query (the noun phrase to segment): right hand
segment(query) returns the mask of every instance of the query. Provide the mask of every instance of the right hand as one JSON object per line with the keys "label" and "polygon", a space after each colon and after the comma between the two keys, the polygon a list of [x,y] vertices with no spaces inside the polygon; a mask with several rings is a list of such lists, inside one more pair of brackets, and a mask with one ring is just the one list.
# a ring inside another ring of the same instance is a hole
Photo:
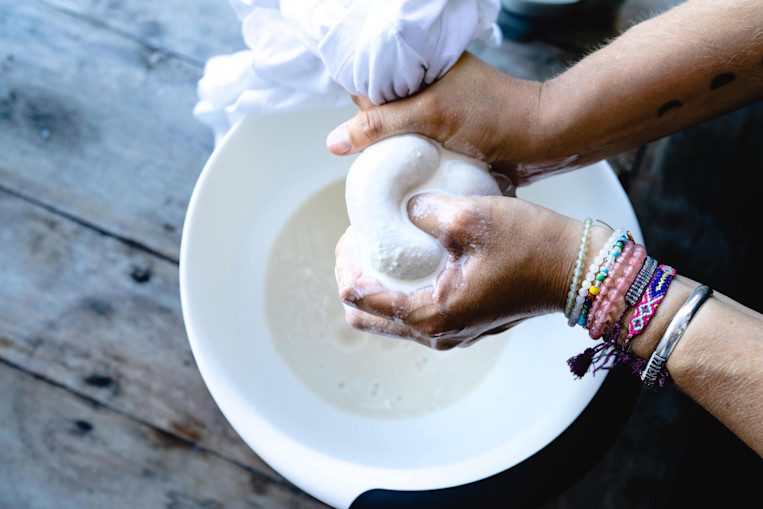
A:
{"label": "right hand", "polygon": [[514,186],[525,184],[555,167],[549,156],[549,145],[543,142],[545,136],[541,113],[541,83],[516,79],[504,74],[467,52],[454,65],[443,78],[411,97],[381,105],[374,105],[366,97],[352,96],[359,109],[354,117],[337,127],[327,138],[327,147],[336,155],[354,154],[382,139],[395,135],[411,133],[420,134],[439,141],[444,147],[490,163],[493,171],[505,175]]}

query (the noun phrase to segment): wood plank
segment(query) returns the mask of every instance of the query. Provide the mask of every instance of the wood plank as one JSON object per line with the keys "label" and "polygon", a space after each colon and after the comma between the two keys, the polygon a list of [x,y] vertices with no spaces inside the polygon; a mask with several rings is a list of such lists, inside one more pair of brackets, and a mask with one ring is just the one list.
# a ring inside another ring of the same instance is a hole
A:
{"label": "wood plank", "polygon": [[0,357],[94,399],[107,406],[198,444],[276,479],[281,478],[252,452],[229,426],[211,398],[195,365],[182,321],[178,291],[178,271],[176,265],[8,194],[0,191],[0,265],[3,269],[0,281]]}
{"label": "wood plank", "polygon": [[241,33],[241,25],[232,8],[226,0],[195,0],[190,3],[186,0],[141,0],[119,1],[85,0],[34,0],[39,3],[92,20],[96,26],[106,26],[120,33],[128,34],[145,44],[159,49],[165,52],[190,58],[202,64],[211,57],[220,54],[229,53],[246,48]]}
{"label": "wood plank", "polygon": [[198,66],[170,57],[123,36],[36,3],[0,0],[0,133],[0,181],[10,189],[38,199],[76,217],[85,218],[105,230],[145,244],[168,257],[177,259],[182,222],[195,179],[212,150],[212,135],[192,117],[196,83],[202,72]]}
{"label": "wood plank", "polygon": [[0,406],[0,507],[54,508],[65,507],[98,508],[117,507],[220,508],[271,508],[318,509],[326,506],[302,493],[264,478],[165,432],[140,423],[0,362],[0,386],[3,390]]}

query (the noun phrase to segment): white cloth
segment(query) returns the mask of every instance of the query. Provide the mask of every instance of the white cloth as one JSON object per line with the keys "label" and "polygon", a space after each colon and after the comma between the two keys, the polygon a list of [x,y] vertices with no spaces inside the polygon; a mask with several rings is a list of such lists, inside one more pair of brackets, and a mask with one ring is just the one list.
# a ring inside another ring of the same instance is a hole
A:
{"label": "white cloth", "polygon": [[349,103],[348,93],[367,96],[375,105],[406,97],[443,76],[475,39],[491,45],[500,44],[501,36],[496,21],[500,7],[498,0],[229,0],[241,21],[244,39],[249,49],[230,55],[217,56],[209,60],[198,86],[199,101],[194,110],[196,117],[214,130],[217,141],[245,113],[269,113],[321,107],[341,106]]}

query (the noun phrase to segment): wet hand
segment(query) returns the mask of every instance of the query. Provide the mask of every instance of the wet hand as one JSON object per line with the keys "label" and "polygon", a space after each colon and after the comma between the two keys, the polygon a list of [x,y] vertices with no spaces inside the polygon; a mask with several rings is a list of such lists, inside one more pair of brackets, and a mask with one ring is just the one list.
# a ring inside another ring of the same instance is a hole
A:
{"label": "wet hand", "polygon": [[464,198],[435,195],[419,195],[410,200],[408,206],[409,216],[416,226],[439,239],[448,251],[448,258],[434,285],[407,294],[389,291],[374,279],[361,273],[356,263],[351,231],[340,239],[336,251],[339,292],[345,305],[347,321],[354,327],[371,332],[413,340],[436,349],[446,349],[468,345],[486,335],[503,331],[529,317],[561,309],[579,235],[579,223],[539,206],[515,198],[501,197]]}

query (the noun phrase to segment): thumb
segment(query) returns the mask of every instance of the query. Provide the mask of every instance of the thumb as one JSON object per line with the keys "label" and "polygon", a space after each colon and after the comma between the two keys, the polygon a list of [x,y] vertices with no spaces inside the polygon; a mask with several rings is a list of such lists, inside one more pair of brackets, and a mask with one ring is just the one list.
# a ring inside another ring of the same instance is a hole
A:
{"label": "thumb", "polygon": [[462,252],[468,243],[468,232],[459,226],[462,222],[459,218],[467,205],[464,198],[427,193],[413,196],[409,201],[407,205],[408,214],[413,224],[425,232],[438,239],[450,252]]}
{"label": "thumb", "polygon": [[414,105],[412,101],[405,99],[377,106],[372,104],[368,101],[355,101],[360,107],[354,117],[337,127],[327,136],[326,143],[328,150],[336,155],[348,155],[360,152],[369,146],[381,140],[394,135],[414,132],[412,128],[416,117],[413,111]]}

